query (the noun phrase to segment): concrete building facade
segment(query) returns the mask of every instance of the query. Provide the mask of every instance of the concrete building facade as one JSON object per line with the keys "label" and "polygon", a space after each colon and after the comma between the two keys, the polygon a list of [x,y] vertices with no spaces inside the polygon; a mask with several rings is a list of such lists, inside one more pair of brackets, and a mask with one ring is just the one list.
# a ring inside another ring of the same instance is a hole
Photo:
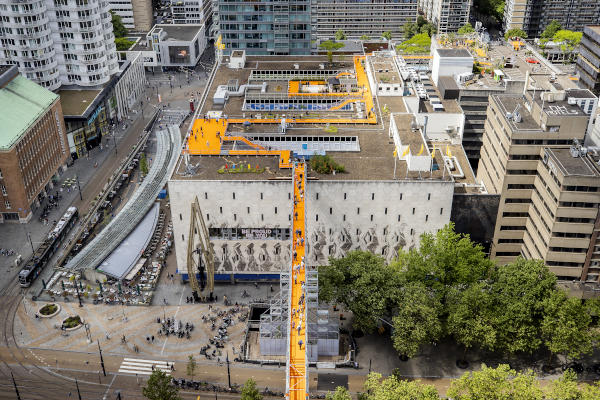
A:
{"label": "concrete building facade", "polygon": [[425,18],[436,26],[438,34],[454,33],[469,21],[470,6],[471,0],[419,0],[419,11]]}
{"label": "concrete building facade", "polygon": [[399,38],[403,36],[403,27],[409,18],[415,23],[417,16],[417,0],[391,0],[355,2],[346,0],[326,0],[317,2],[317,33],[320,38],[334,38],[336,33],[340,28],[351,39],[357,39],[364,34],[375,39],[381,37],[383,32],[391,31],[394,38]]}
{"label": "concrete building facade", "polygon": [[0,31],[0,63],[18,65],[20,73],[49,90],[56,90],[62,85],[74,85],[91,87],[105,84],[118,69],[111,19],[110,6],[107,0],[67,0],[45,1],[24,0],[17,3],[10,0],[0,0],[0,13],[3,22]]}
{"label": "concrete building facade", "polygon": [[523,30],[527,33],[529,38],[538,37],[554,19],[562,25],[563,29],[582,32],[586,25],[597,25],[600,21],[600,3],[594,0],[507,0],[504,11],[503,28],[505,32],[513,28],[518,28]]}
{"label": "concrete building facade", "polygon": [[69,155],[65,128],[59,96],[21,76],[16,66],[8,67],[0,66],[0,126],[2,126],[2,139],[0,143],[0,192],[2,196],[0,203],[0,222],[16,221],[27,222],[42,200],[51,193],[54,177],[58,177],[66,169],[65,162]]}
{"label": "concrete building facade", "polygon": [[110,9],[120,16],[124,25],[128,30],[132,30],[146,32],[153,26],[153,16],[152,1],[146,0],[109,0]]}
{"label": "concrete building facade", "polygon": [[576,71],[579,75],[581,84],[586,88],[590,90],[596,95],[600,95],[600,25],[594,25],[592,26],[586,26],[583,31],[582,41],[581,39],[579,54],[577,60]]}

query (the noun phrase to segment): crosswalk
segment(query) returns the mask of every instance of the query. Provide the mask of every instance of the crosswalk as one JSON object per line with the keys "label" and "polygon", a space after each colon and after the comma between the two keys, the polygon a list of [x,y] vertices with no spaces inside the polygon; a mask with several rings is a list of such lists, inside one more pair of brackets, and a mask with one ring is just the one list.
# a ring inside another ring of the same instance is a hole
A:
{"label": "crosswalk", "polygon": [[151,375],[153,371],[152,367],[154,366],[154,369],[160,369],[170,376],[171,366],[175,363],[169,363],[165,361],[149,360],[138,359],[130,358],[124,358],[124,359],[118,371],[120,373],[125,373],[141,375]]}

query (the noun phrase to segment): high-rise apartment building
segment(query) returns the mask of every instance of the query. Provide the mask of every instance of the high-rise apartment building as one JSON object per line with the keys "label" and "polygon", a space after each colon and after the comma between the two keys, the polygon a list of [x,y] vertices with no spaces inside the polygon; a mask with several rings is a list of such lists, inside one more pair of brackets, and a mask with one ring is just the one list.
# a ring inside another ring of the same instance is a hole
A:
{"label": "high-rise apartment building", "polygon": [[152,1],[144,0],[109,0],[110,8],[116,14],[120,16],[125,28],[131,30],[147,32],[153,25],[153,16]]}
{"label": "high-rise apartment building", "polygon": [[505,5],[503,23],[504,32],[515,27],[524,30],[530,38],[539,36],[553,20],[557,20],[562,26],[565,29],[581,32],[586,25],[597,25],[600,21],[600,3],[595,0],[507,0]]}
{"label": "high-rise apartment building", "polygon": [[0,66],[0,125],[2,134],[0,138],[0,194],[2,198],[0,202],[0,222],[13,221],[27,222],[43,198],[47,196],[53,187],[53,177],[57,177],[62,173],[65,162],[69,154],[65,128],[59,96],[43,88],[20,75],[16,66]]}
{"label": "high-rise apartment building", "polygon": [[358,38],[363,35],[378,38],[383,32],[391,31],[394,38],[399,38],[403,36],[403,27],[409,18],[414,22],[416,21],[418,0],[371,0],[358,2],[345,0],[322,0],[317,3],[317,33],[319,37],[332,38],[340,28],[350,38]]}
{"label": "high-rise apartment building", "polygon": [[171,10],[173,17],[173,24],[205,24],[208,28],[212,22],[212,12],[213,2],[210,0],[188,0],[184,1],[171,1]]}
{"label": "high-rise apartment building", "polygon": [[311,55],[311,37],[316,40],[317,19],[316,14],[316,0],[312,0],[313,2],[294,0],[284,2],[266,3],[259,3],[247,1],[231,3],[225,0],[213,0],[213,29],[216,39],[220,36],[223,47],[223,55],[230,55],[233,50],[244,49],[248,55]]}
{"label": "high-rise apartment building", "polygon": [[597,98],[588,90],[563,90],[559,87],[549,91],[526,90],[524,94],[491,95],[478,170],[478,180],[484,183],[489,193],[501,195],[491,255],[501,263],[513,261],[517,256],[542,259],[560,279],[598,280],[598,273],[590,265],[593,257],[587,255],[591,245],[600,203],[600,170],[597,163],[581,144],[588,129],[590,119],[582,99],[597,103]]}
{"label": "high-rise apartment building", "polygon": [[109,4],[107,0],[23,0],[16,3],[12,0],[0,0],[0,63],[17,65],[21,74],[50,90],[58,89],[61,85],[96,86],[106,84],[112,75],[118,71],[118,66]]}
{"label": "high-rise apartment building", "polygon": [[425,18],[436,26],[438,33],[442,34],[455,32],[464,25],[469,22],[470,0],[419,0],[419,11]]}
{"label": "high-rise apartment building", "polygon": [[579,75],[581,84],[585,87],[593,92],[597,95],[600,94],[600,25],[585,26],[579,49],[579,54],[577,60],[576,71]]}

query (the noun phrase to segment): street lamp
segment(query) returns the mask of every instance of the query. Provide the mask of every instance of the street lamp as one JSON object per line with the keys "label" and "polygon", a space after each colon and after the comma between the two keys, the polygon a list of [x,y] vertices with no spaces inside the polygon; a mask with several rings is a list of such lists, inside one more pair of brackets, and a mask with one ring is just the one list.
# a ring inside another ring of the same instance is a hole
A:
{"label": "street lamp", "polygon": [[228,355],[228,350],[227,352],[226,359],[228,375],[228,386],[230,390],[231,388],[231,384],[230,371]]}
{"label": "street lamp", "polygon": [[31,246],[32,250],[32,256],[35,252],[30,235],[27,231],[26,229],[26,225],[24,223],[23,226],[26,234],[26,238],[27,238]]}
{"label": "street lamp", "polygon": [[99,343],[99,339],[98,341],[99,353],[100,355],[101,365],[103,372],[103,373],[106,378],[106,375],[103,359],[100,346]]}
{"label": "street lamp", "polygon": [[83,201],[81,190],[79,178],[79,176],[77,176],[77,181],[78,189],[80,196],[80,200]]}
{"label": "street lamp", "polygon": [[76,280],[73,281],[75,286],[79,303],[79,307],[83,307],[79,290]]}

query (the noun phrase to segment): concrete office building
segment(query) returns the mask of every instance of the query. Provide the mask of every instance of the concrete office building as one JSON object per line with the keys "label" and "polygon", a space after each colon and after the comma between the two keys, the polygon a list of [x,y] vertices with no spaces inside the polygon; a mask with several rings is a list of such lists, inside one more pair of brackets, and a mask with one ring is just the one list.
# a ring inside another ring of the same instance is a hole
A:
{"label": "concrete office building", "polygon": [[2,21],[0,28],[0,63],[18,65],[21,74],[48,89],[54,91],[62,85],[97,86],[105,84],[118,69],[109,3],[105,0],[67,0],[45,1],[24,0],[17,3],[11,0],[0,0],[0,17]]}
{"label": "concrete office building", "polygon": [[438,34],[454,33],[469,21],[470,6],[471,0],[419,0],[419,11],[425,18],[436,26]]}
{"label": "concrete office building", "polygon": [[579,75],[581,84],[586,88],[590,90],[598,96],[600,93],[600,25],[594,25],[592,26],[586,26],[583,31],[582,39],[580,44],[579,53],[577,60],[576,71]]}
{"label": "concrete office building", "polygon": [[120,16],[124,25],[128,30],[132,30],[146,32],[153,26],[153,16],[152,1],[146,0],[109,0],[110,9]]}
{"label": "concrete office building", "polygon": [[314,11],[311,11],[311,4],[304,1],[293,1],[282,3],[261,3],[247,2],[233,3],[223,0],[213,0],[213,24],[212,31],[216,40],[220,37],[223,45],[223,55],[229,55],[233,51],[238,49],[245,50],[248,55],[311,55],[311,39],[317,40],[316,6]]}
{"label": "concrete office building", "polygon": [[53,178],[60,176],[66,167],[65,162],[68,157],[68,150],[60,100],[59,96],[21,76],[16,66],[0,66],[0,123],[2,135],[0,135],[0,189],[2,197],[0,204],[0,222],[14,221],[27,222],[40,203],[50,192],[53,187]]}
{"label": "concrete office building", "polygon": [[563,29],[582,32],[586,25],[596,25],[600,23],[600,3],[595,0],[546,0],[542,1],[534,0],[507,0],[505,5],[503,23],[503,30],[505,32],[513,28],[518,28],[524,30],[527,34],[529,38],[538,37],[554,19],[562,25]]}
{"label": "concrete office building", "polygon": [[403,27],[409,18],[415,23],[417,16],[417,6],[418,0],[409,0],[405,1],[395,0],[352,2],[345,0],[325,0],[317,2],[317,33],[320,38],[334,38],[336,33],[340,28],[351,39],[357,39],[364,34],[375,39],[381,37],[382,32],[391,31],[394,38],[399,38],[403,36]]}
{"label": "concrete office building", "polygon": [[172,1],[171,4],[172,19],[174,24],[197,24],[195,25],[203,24],[208,27],[212,25],[212,12],[213,2],[210,0],[187,0],[185,1]]}
{"label": "concrete office building", "polygon": [[591,118],[579,104],[581,99],[593,97],[592,92],[575,89],[564,90],[558,86],[549,91],[537,90],[526,90],[524,94],[491,95],[477,177],[486,187],[489,193],[497,193],[501,195],[491,255],[501,263],[513,261],[517,256],[543,259],[550,269],[561,279],[591,279],[589,265],[591,257],[587,257],[597,217],[600,200],[600,172],[596,163],[581,146]]}

